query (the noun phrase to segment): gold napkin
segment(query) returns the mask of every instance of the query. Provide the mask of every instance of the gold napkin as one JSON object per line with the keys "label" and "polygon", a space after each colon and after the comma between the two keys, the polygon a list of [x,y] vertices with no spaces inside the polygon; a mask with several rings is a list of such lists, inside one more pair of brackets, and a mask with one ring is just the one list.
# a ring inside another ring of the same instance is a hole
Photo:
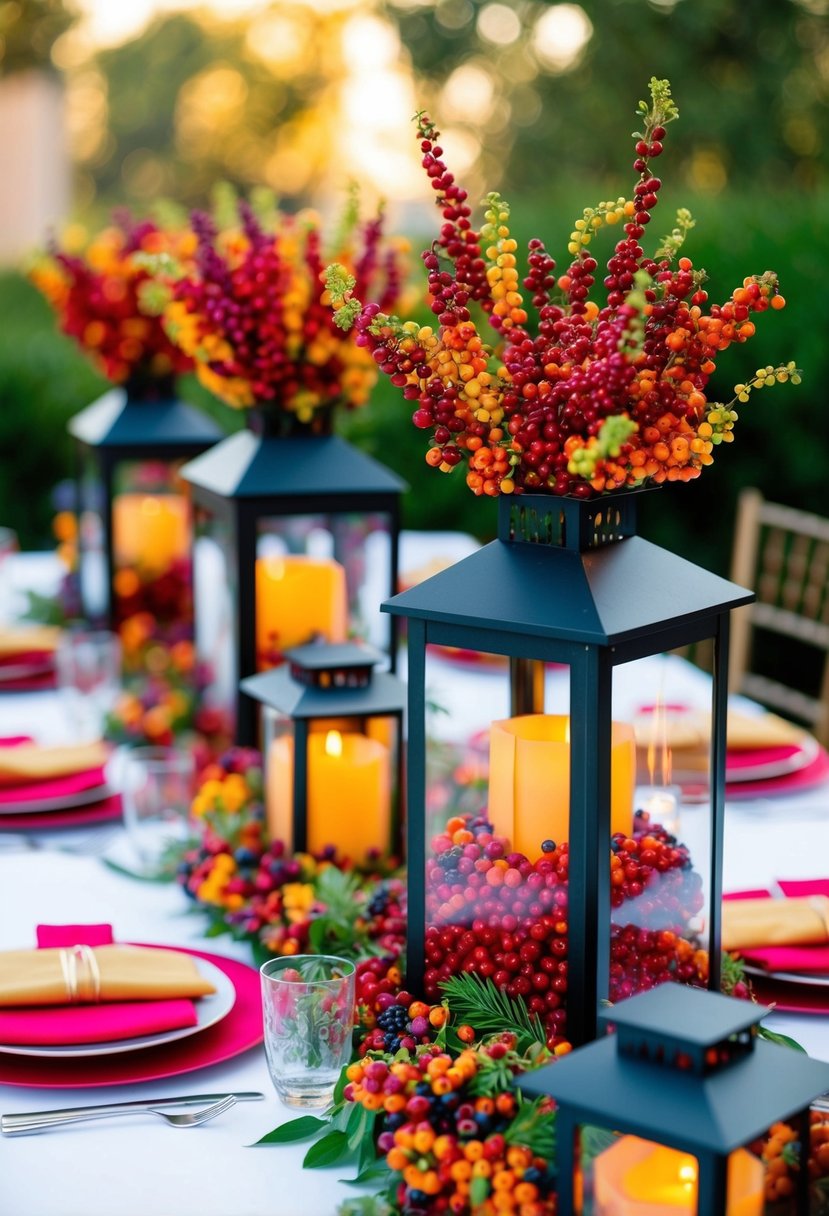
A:
{"label": "gold napkin", "polygon": [[[667,746],[672,750],[674,767],[679,771],[706,771],[709,763],[710,731],[710,714],[704,711],[690,711],[682,713],[668,712],[664,717]],[[772,713],[765,713],[756,717],[729,710],[727,720],[727,746],[729,751],[750,750],[804,743],[807,733],[801,728]],[[650,713],[638,716],[634,721],[637,746],[642,753],[649,747],[654,737],[654,715]],[[662,742],[657,738],[655,742],[658,754]]]}
{"label": "gold napkin", "polygon": [[829,941],[829,898],[821,894],[775,900],[770,898],[727,900],[722,904],[722,944],[724,949],[733,950],[785,945],[814,945]]}
{"label": "gold napkin", "polygon": [[23,784],[29,781],[39,781],[83,772],[104,766],[110,753],[101,741],[93,743],[51,747],[45,747],[32,743],[0,748],[0,786]]}
{"label": "gold napkin", "polygon": [[93,948],[82,946],[62,948],[31,949],[0,952],[0,1007],[49,1006],[83,1003],[199,997],[215,992],[215,988],[200,975],[194,958],[178,951],[126,945],[107,945]]}
{"label": "gold napkin", "polygon": [[53,626],[22,626],[24,627],[0,628],[0,658],[10,658],[14,656],[31,652],[52,652],[56,649],[61,631],[59,627]]}

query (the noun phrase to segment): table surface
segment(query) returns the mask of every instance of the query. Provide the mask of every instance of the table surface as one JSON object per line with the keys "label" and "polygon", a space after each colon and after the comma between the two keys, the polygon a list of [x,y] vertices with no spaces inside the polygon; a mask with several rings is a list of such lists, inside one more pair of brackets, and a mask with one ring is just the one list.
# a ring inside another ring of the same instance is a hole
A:
{"label": "table surface", "polygon": [[[0,1112],[7,1113],[207,1091],[260,1090],[266,1095],[264,1102],[240,1104],[216,1121],[189,1131],[172,1129],[150,1114],[65,1128],[49,1134],[0,1139],[0,1212],[15,1216],[142,1216],[150,1212],[188,1216],[330,1216],[351,1191],[338,1181],[349,1173],[342,1168],[302,1171],[303,1146],[248,1148],[262,1135],[295,1115],[275,1097],[261,1047],[222,1064],[161,1082],[78,1090],[29,1089],[0,1085]],[[101,863],[97,853],[119,843],[120,826],[105,825],[85,829],[0,835],[0,950],[34,944],[34,924],[112,921],[118,938],[194,947],[249,961],[248,949],[227,939],[204,940],[204,922],[175,886],[140,882],[117,874]],[[810,792],[726,805],[725,889],[762,885],[773,879],[825,876],[829,844],[829,783]],[[505,682],[501,673],[461,667],[436,657],[429,665],[430,692],[449,712],[438,717],[441,733],[464,738],[483,708],[489,718],[507,715]],[[613,713],[623,718],[662,692],[669,703],[706,704],[710,694],[707,677],[678,659],[648,659],[616,670]],[[0,735],[30,733],[45,742],[65,737],[67,729],[57,693],[0,694]],[[797,1039],[814,1056],[829,1061],[829,1019],[772,1014],[765,1024]],[[566,677],[556,670],[548,674],[548,709],[566,708]],[[683,835],[694,835],[694,816],[704,815],[703,808],[683,808]]]}

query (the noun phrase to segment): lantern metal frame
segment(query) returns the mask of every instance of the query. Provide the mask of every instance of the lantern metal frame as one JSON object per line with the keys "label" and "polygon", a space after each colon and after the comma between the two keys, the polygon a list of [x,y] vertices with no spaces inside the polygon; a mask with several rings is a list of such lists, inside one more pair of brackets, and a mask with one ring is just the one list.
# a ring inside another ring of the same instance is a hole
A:
{"label": "lantern metal frame", "polygon": [[[797,1216],[808,1216],[809,1103],[829,1087],[829,1065],[786,1047],[757,1040],[757,1025],[771,1011],[753,1003],[670,983],[630,998],[600,1014],[602,1022],[616,1026],[616,1033],[582,1048],[555,1063],[522,1075],[516,1082],[524,1093],[554,1097],[556,1103],[558,1180],[557,1197],[562,1212],[574,1213],[577,1126],[594,1123],[610,1130],[638,1136],[696,1157],[699,1166],[697,1216],[727,1216],[727,1164],[729,1153],[760,1138],[775,1121],[797,1118],[800,1141]],[[720,1066],[708,1064],[708,1051],[736,1039],[734,1055]],[[670,1062],[675,1052],[682,1052],[687,1067],[680,1070]]]}
{"label": "lantern metal frame", "polygon": [[[402,842],[404,783],[404,717],[406,706],[405,684],[393,673],[372,671],[383,656],[371,647],[353,644],[312,644],[287,650],[285,666],[244,678],[240,684],[241,691],[254,703],[274,710],[292,721],[294,744],[292,830],[293,852],[306,851],[308,843],[308,743],[313,722],[320,719],[352,719],[361,726],[369,719],[392,719],[395,724],[395,764],[388,846],[391,853],[399,855]],[[263,750],[263,766],[267,767],[268,759]]]}
{"label": "lantern metal frame", "polygon": [[608,992],[611,917],[609,885],[611,712],[613,667],[712,637],[714,641],[711,749],[712,846],[708,885],[710,896],[710,988],[719,988],[729,610],[752,600],[754,593],[698,568],[690,562],[635,535],[637,491],[582,500],[533,495],[499,499],[499,538],[446,570],[385,602],[383,609],[408,621],[408,900],[407,985],[415,993],[423,989],[426,918],[426,800],[425,665],[427,644],[437,644],[509,657],[513,715],[543,711],[543,662],[564,664],[570,667],[570,800],[567,1033],[573,1044],[588,1042],[598,1035],[597,1013]]}
{"label": "lantern metal frame", "polygon": [[[94,461],[95,473],[102,490],[101,508],[107,591],[106,623],[110,629],[116,625],[116,602],[112,512],[117,469],[123,463],[154,459],[162,462],[185,461],[199,455],[221,439],[224,433],[214,421],[195,407],[175,397],[172,378],[159,384],[157,397],[147,397],[126,387],[114,387],[69,420],[66,428],[74,441],[76,498],[79,513],[83,505],[83,483],[87,459]],[[82,529],[79,529],[79,563],[83,560],[84,552]]]}
{"label": "lantern metal frame", "polygon": [[[260,430],[246,429],[231,436],[183,468],[182,475],[191,484],[194,509],[202,508],[223,522],[228,534],[227,552],[231,573],[230,579],[237,589],[233,638],[237,679],[243,679],[256,673],[255,570],[259,520],[308,515],[384,514],[389,520],[390,552],[390,593],[397,587],[402,493],[407,487],[398,476],[335,434],[281,435],[269,433],[266,419],[252,419]],[[237,741],[251,746],[256,740],[256,721],[253,703],[239,692],[235,709]],[[399,633],[395,622],[390,630],[389,665],[395,671]]]}

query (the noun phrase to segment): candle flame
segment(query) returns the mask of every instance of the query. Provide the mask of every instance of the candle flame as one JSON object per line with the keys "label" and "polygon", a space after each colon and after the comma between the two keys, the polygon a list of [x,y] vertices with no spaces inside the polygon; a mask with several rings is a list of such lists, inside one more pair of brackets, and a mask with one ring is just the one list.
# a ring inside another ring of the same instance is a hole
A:
{"label": "candle flame", "polygon": [[661,785],[665,787],[671,785],[672,769],[672,753],[667,741],[667,723],[664,699],[660,691],[654,706],[651,717],[651,729],[647,752],[647,765],[651,786],[658,784],[655,778],[658,758],[661,773]]}
{"label": "candle flame", "polygon": [[682,1164],[679,1169],[679,1177],[682,1183],[690,1189],[695,1186],[697,1178],[697,1172],[694,1164]]}
{"label": "candle flame", "polygon": [[341,756],[343,748],[342,737],[339,731],[335,730],[329,730],[326,735],[325,744],[325,754],[335,757]]}

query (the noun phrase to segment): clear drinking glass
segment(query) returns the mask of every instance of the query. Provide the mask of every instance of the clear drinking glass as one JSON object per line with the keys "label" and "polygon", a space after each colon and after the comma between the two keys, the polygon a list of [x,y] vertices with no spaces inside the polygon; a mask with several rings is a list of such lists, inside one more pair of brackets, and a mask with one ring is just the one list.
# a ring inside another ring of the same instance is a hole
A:
{"label": "clear drinking glass", "polygon": [[264,1019],[264,1041],[269,1070],[278,1095],[284,1104],[294,1107],[324,1107],[330,1103],[341,1071],[351,1056],[355,992],[355,967],[351,962],[337,957],[320,955],[298,955],[270,960],[260,968]]}
{"label": "clear drinking glass", "polygon": [[107,715],[115,704],[121,686],[121,644],[116,634],[106,631],[88,631],[69,629],[60,637],[56,652],[56,667],[59,687],[66,707],[66,714],[73,735],[78,739],[101,738]]}
{"label": "clear drinking glass", "polygon": [[195,763],[192,755],[179,749],[168,747],[138,747],[120,752],[116,781],[122,793],[125,826],[131,846],[138,862],[137,874],[149,878],[174,877],[174,869],[168,857],[172,846],[179,844],[187,838],[191,803],[194,791]]}

